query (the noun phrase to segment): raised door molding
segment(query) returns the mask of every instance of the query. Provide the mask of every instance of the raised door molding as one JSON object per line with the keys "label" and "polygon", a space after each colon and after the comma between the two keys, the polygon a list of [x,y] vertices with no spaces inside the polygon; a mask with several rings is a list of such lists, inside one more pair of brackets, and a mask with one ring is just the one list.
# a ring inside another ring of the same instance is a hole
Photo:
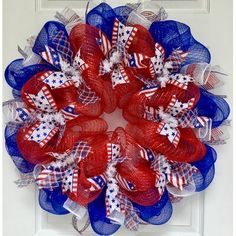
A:
{"label": "raised door molding", "polygon": [[[162,1],[156,0],[152,0],[158,2],[158,4],[162,6],[166,9],[171,12],[180,13],[186,12],[189,13],[209,13],[210,9],[210,0],[160,0]],[[79,13],[84,14],[86,7],[88,1],[82,0],[35,0],[36,5],[35,6],[36,12],[54,11],[62,9],[66,6],[76,9]],[[105,1],[99,0],[93,1],[97,3],[104,2],[106,2],[113,6],[121,5],[122,3],[124,4],[127,2],[131,3],[142,2],[146,0],[133,0],[125,1],[109,0]]]}

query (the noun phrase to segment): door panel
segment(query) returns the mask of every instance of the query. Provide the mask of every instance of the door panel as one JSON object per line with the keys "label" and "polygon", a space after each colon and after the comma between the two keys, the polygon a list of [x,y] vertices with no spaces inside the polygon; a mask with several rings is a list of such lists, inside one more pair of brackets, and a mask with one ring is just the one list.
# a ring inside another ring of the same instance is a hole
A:
{"label": "door panel", "polygon": [[[142,226],[139,232],[129,232],[124,229],[116,235],[185,236],[213,236],[232,235],[232,139],[229,139],[226,145],[216,147],[218,154],[218,160],[216,164],[216,175],[212,184],[205,193],[198,194],[192,197],[185,199],[180,203],[174,205],[174,213],[172,218],[169,223],[163,226]],[[212,56],[212,64],[220,64],[229,75],[226,79],[226,85],[215,91],[219,94],[228,94],[228,102],[232,105],[232,1],[228,0],[224,1],[218,0],[165,0],[157,2],[166,8],[169,14],[169,19],[175,19],[185,23],[191,26],[192,32],[195,37],[210,49]],[[5,150],[3,150],[3,170],[4,180],[3,184],[4,218],[4,236],[10,236],[14,235],[23,236],[46,236],[57,235],[70,236],[77,235],[72,228],[71,221],[71,216],[56,216],[50,215],[44,212],[39,208],[37,200],[37,190],[33,185],[19,190],[13,182],[20,176],[17,171]],[[69,1],[57,0],[4,0],[3,5],[3,45],[4,55],[3,60],[5,68],[10,61],[18,57],[20,57],[17,52],[17,45],[24,47],[25,43],[25,39],[33,35],[37,34],[46,20],[52,19],[55,11],[63,9],[66,6],[73,7],[83,17],[86,6],[86,1],[73,0]],[[11,98],[11,93],[10,89],[4,81],[3,86],[3,95],[5,101]],[[113,5],[118,5],[116,0],[106,1]],[[84,235],[93,235],[90,228]],[[125,3],[125,1],[119,1],[119,5]],[[132,0],[128,2],[138,2]]]}

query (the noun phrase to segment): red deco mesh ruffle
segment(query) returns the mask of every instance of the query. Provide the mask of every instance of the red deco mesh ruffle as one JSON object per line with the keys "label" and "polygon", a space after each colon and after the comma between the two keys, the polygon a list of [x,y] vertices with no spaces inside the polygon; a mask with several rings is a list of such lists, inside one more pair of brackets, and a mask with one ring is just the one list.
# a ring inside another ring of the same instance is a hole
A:
{"label": "red deco mesh ruffle", "polygon": [[81,85],[78,89],[73,85],[64,88],[50,89],[50,88],[47,84],[40,80],[40,78],[45,71],[43,72],[38,73],[29,80],[23,87],[21,91],[23,101],[27,104],[28,107],[32,107],[28,101],[25,96],[25,93],[36,94],[41,90],[43,86],[46,86],[49,90],[53,97],[57,105],[58,109],[61,109],[69,105],[75,105],[75,111],[84,115],[97,117],[97,116],[101,115],[102,111],[102,109],[101,105],[99,101],[93,104],[82,104],[78,99],[78,94],[82,91],[84,87],[83,86],[85,85]]}
{"label": "red deco mesh ruffle", "polygon": [[92,192],[87,190],[90,186],[87,178],[99,175],[104,174],[107,167],[107,142],[117,143],[121,144],[121,155],[127,158],[123,162],[116,165],[117,171],[120,175],[128,181],[132,182],[135,186],[135,191],[128,191],[120,187],[121,191],[127,194],[128,197],[138,203],[144,205],[152,205],[159,200],[160,197],[157,191],[154,191],[154,189],[156,178],[155,174],[150,168],[150,164],[145,160],[141,158],[140,153],[140,148],[136,142],[129,136],[125,132],[123,129],[119,128],[113,133],[95,136],[93,140],[86,139],[91,147],[92,148],[90,153],[84,160],[79,163],[79,168],[80,170],[78,183],[77,194],[74,194],[67,192],[68,196],[73,200],[83,205],[88,203],[94,200],[100,193],[100,191],[96,191]]}
{"label": "red deco mesh ruffle", "polygon": [[123,115],[125,119],[132,123],[135,123],[144,118],[145,108],[145,106],[150,107],[156,108],[163,107],[165,111],[168,106],[170,102],[173,95],[174,94],[175,94],[177,99],[183,103],[188,102],[191,98],[195,99],[193,104],[193,108],[195,106],[198,101],[200,97],[200,92],[198,87],[193,83],[189,83],[188,88],[189,89],[185,90],[181,89],[176,86],[168,84],[163,88],[158,88],[158,89],[155,93],[150,99],[146,98],[144,94],[141,94],[137,93],[133,95],[129,102],[125,107],[123,111]]}
{"label": "red deco mesh ruffle", "polygon": [[[25,136],[31,128],[37,121],[33,121],[29,124],[25,124],[22,128],[20,128],[17,134],[17,143],[23,157],[30,162],[34,164],[41,163],[49,162],[53,159],[46,153],[51,152],[62,153],[72,148],[77,141],[86,137],[96,135],[105,132],[107,129],[107,123],[103,120],[99,118],[86,117],[81,115],[75,119],[67,121],[65,127],[61,127],[61,128],[52,138],[47,144],[42,147],[34,141],[27,140]],[[53,97],[59,110],[71,104],[76,104],[77,89],[73,86],[57,89],[51,90],[49,86],[39,80],[40,74],[37,74],[26,83],[22,89],[22,98],[25,103],[29,107],[33,108],[26,98],[25,93],[33,94],[37,94],[41,90],[43,86],[47,86]],[[81,111],[82,109],[85,114],[86,108],[88,112],[90,108],[82,106],[77,105],[77,111],[82,113]],[[94,106],[99,106],[98,104],[94,104]],[[98,112],[99,108],[98,107],[96,112]],[[90,114],[92,113],[90,110]]]}
{"label": "red deco mesh ruffle", "polygon": [[155,187],[156,177],[155,173],[150,167],[150,163],[144,159],[140,155],[140,147],[134,139],[125,132],[124,132],[126,140],[126,145],[123,145],[123,147],[126,152],[127,159],[123,162],[117,165],[117,170],[120,175],[135,185],[135,191],[128,191],[122,188],[122,192],[131,200],[141,205],[148,206],[155,204],[160,198],[160,195]]}
{"label": "red deco mesh ruffle", "polygon": [[92,201],[99,195],[101,191],[89,191],[89,187],[91,186],[87,179],[88,178],[100,175],[105,173],[107,166],[107,147],[106,145],[108,141],[108,137],[106,134],[102,134],[94,137],[86,139],[86,140],[91,148],[91,151],[87,157],[79,163],[78,167],[79,169],[79,176],[78,181],[77,194],[67,192],[68,195],[72,200],[77,202],[82,205],[85,205]]}
{"label": "red deco mesh ruffle", "polygon": [[[104,106],[104,111],[108,113],[113,112],[117,104],[121,109],[128,102],[131,96],[141,88],[142,83],[136,78],[141,75],[146,77],[150,75],[148,68],[142,69],[138,69],[126,68],[125,70],[130,82],[130,83],[119,85],[117,85],[113,91],[111,81],[111,74],[99,75],[99,68],[101,61],[105,59],[105,58],[98,45],[96,40],[99,36],[99,30],[91,26],[82,24],[79,24],[73,28],[70,34],[70,41],[74,56],[80,48],[81,52],[81,57],[89,67],[88,69],[83,72],[83,77],[90,87],[95,90],[98,95],[102,98],[102,102]],[[130,53],[142,53],[148,56],[154,56],[154,42],[149,32],[143,27],[139,25],[135,25],[138,29],[136,36],[133,41],[128,51]],[[149,61],[146,61],[147,66]]]}
{"label": "red deco mesh ruffle", "polygon": [[101,61],[104,57],[98,45],[96,40],[99,36],[99,31],[94,27],[87,25],[83,24],[79,24],[72,28],[70,35],[70,41],[72,50],[75,56],[80,48],[81,57],[89,67],[84,71],[82,75],[87,84],[93,89],[102,100],[102,107],[104,111],[109,113],[115,110],[116,106],[116,97],[112,88],[112,86],[109,78],[105,78],[105,76],[99,76],[99,67]]}
{"label": "red deco mesh ruffle", "polygon": [[180,132],[180,139],[177,147],[175,148],[170,142],[166,136],[161,135],[157,133],[158,125],[159,123],[150,122],[141,120],[134,124],[128,124],[126,128],[127,133],[134,137],[137,142],[144,147],[148,147],[159,153],[161,153],[166,156],[170,160],[180,162],[191,162],[196,161],[202,159],[206,152],[205,147],[196,136],[194,132],[191,128],[178,128]]}
{"label": "red deco mesh ruffle", "polygon": [[59,132],[53,136],[53,137],[46,145],[42,147],[34,141],[26,140],[25,136],[34,124],[26,125],[22,128],[20,128],[17,134],[17,143],[21,153],[24,158],[28,161],[34,164],[48,162],[53,159],[49,156],[44,154],[49,152],[62,153],[68,150],[71,150],[76,142],[85,138],[89,136],[97,135],[97,134],[105,132],[107,128],[106,122],[98,118],[79,117],[75,119],[67,122],[62,134]]}
{"label": "red deco mesh ruffle", "polygon": [[184,103],[188,102],[191,98],[195,98],[194,102],[194,106],[196,105],[200,97],[200,91],[198,86],[191,82],[188,85],[187,90],[182,89],[176,86],[170,84],[166,85],[167,86],[163,88],[159,88],[156,92],[151,98],[146,105],[155,107],[158,106],[162,106],[165,110],[169,104],[173,95],[176,95],[176,98],[180,101]]}

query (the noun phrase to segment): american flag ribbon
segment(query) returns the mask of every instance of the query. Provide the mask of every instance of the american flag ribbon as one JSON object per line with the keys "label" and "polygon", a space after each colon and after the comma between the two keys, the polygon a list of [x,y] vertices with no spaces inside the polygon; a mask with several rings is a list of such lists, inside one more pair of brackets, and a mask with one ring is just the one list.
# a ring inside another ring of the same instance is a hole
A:
{"label": "american flag ribbon", "polygon": [[108,55],[108,54],[112,47],[111,48],[111,44],[109,40],[105,34],[100,30],[99,31],[99,39],[98,37],[97,42],[101,50],[105,56]]}
{"label": "american flag ribbon", "polygon": [[158,43],[156,43],[155,46],[155,54],[154,56],[150,58],[149,70],[152,78],[153,78],[157,75],[158,76],[162,74],[163,70],[165,55],[165,51],[163,47]]}
{"label": "american flag ribbon", "polygon": [[116,18],[114,22],[114,24],[112,34],[112,46],[117,45],[121,45],[127,50],[128,50],[136,34],[138,28],[130,26],[126,26],[123,24]]}
{"label": "american flag ribbon", "polygon": [[90,178],[87,178],[87,180],[91,185],[89,189],[89,191],[96,191],[100,190],[105,186],[107,181],[106,176],[102,174],[102,175],[95,176]]}
{"label": "american flag ribbon", "polygon": [[158,85],[148,84],[144,86],[139,93],[139,95],[143,95],[142,94],[147,98],[148,98],[148,99],[152,97],[158,89],[158,86],[156,86]]}
{"label": "american flag ribbon", "polygon": [[60,54],[56,50],[51,47],[47,45],[45,45],[45,51],[42,51],[40,54],[42,58],[50,64],[54,66],[56,68],[60,70],[62,70],[61,65],[63,59],[62,58]]}
{"label": "american flag ribbon", "polygon": [[128,191],[134,191],[135,189],[135,185],[129,181],[128,181],[119,174],[117,173],[115,177],[115,178],[117,181],[120,187]]}
{"label": "american flag ribbon", "polygon": [[193,78],[188,75],[178,74],[171,74],[173,75],[169,75],[168,79],[167,84],[171,84],[176,86],[182,89],[187,90],[188,84],[189,82],[193,82],[194,81]]}
{"label": "american flag ribbon", "polygon": [[145,55],[138,53],[132,53],[134,54],[129,54],[129,63],[130,67],[142,68],[146,68],[148,66],[143,63],[145,59],[149,59],[149,57]]}
{"label": "american flag ribbon", "polygon": [[170,142],[171,143],[175,146],[173,147],[177,147],[177,146],[180,140],[180,132],[178,128],[176,127],[175,127],[169,123],[165,123],[163,120],[162,122],[160,122],[157,129],[157,133],[163,136],[166,136]]}
{"label": "american flag ribbon", "polygon": [[184,111],[192,109],[195,101],[195,98],[191,98],[188,102],[184,103],[178,100],[176,96],[177,95],[173,95],[169,104],[166,109],[166,113],[167,112],[173,116],[175,117],[176,116],[181,115]]}
{"label": "american flag ribbon", "polygon": [[72,120],[76,118],[80,115],[79,113],[75,111],[75,105],[68,105],[68,106],[64,108],[60,111],[63,116],[66,122],[67,121]]}

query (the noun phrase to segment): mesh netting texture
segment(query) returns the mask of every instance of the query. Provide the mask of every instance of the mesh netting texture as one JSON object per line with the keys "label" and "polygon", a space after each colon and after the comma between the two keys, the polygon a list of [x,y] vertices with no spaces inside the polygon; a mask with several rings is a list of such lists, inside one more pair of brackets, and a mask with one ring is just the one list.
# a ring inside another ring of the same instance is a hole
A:
{"label": "mesh netting texture", "polygon": [[[84,21],[72,10],[67,8],[61,13],[57,13],[58,21],[49,21],[44,25],[32,44],[26,49],[24,58],[12,61],[5,70],[5,79],[11,88],[14,99],[3,103],[6,109],[7,123],[5,130],[5,142],[7,151],[23,177],[30,173],[39,190],[39,204],[43,210],[56,215],[74,214],[78,219],[83,218],[87,211],[92,228],[97,235],[112,235],[123,225],[130,230],[137,231],[140,225],[152,224],[157,225],[165,224],[172,216],[173,204],[183,198],[206,189],[214,178],[217,153],[210,145],[222,141],[223,132],[221,126],[228,118],[230,111],[229,105],[223,98],[208,91],[219,85],[220,80],[210,66],[211,55],[207,48],[193,37],[190,27],[180,22],[165,19],[165,12],[163,8],[142,12],[140,7],[122,6],[114,8],[105,3],[101,3],[87,13]],[[113,113],[117,108],[122,109],[123,118],[129,123],[124,127],[118,127],[112,131],[108,130],[108,122],[102,118],[103,113]],[[22,177],[21,184],[26,180]]]}

